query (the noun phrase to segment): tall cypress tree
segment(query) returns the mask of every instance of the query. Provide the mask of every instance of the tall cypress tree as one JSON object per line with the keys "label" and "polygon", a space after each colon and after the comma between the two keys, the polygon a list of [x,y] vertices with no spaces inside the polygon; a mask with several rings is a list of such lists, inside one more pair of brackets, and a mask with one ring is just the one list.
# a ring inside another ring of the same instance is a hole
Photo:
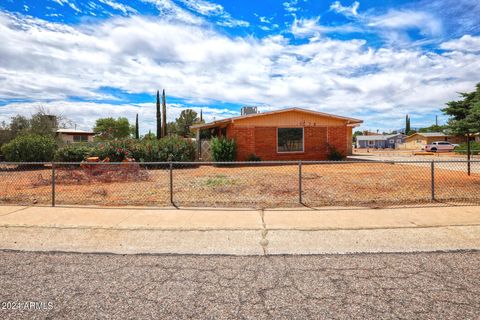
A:
{"label": "tall cypress tree", "polygon": [[406,123],[405,130],[405,134],[408,135],[411,130],[410,122],[410,118],[408,114],[406,116]]}
{"label": "tall cypress tree", "polygon": [[162,98],[162,113],[163,111],[162,117],[163,115],[162,122],[162,136],[165,137],[167,136],[167,128],[166,109],[166,100],[165,89],[163,89]]}
{"label": "tall cypress tree", "polygon": [[160,106],[160,97],[159,92],[157,89],[157,93],[156,110],[156,116],[157,130],[157,134],[156,132],[157,139],[160,139],[162,136],[162,124]]}
{"label": "tall cypress tree", "polygon": [[135,137],[138,141],[139,137],[139,125],[138,112],[136,115],[135,133]]}
{"label": "tall cypress tree", "polygon": [[203,111],[201,108],[200,117],[200,122],[203,122]]}

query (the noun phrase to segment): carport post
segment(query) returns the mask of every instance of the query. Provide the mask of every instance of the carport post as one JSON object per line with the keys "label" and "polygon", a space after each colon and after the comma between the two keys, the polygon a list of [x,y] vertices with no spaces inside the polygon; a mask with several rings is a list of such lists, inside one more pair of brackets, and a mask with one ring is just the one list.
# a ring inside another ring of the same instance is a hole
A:
{"label": "carport post", "polygon": [[55,207],[55,183],[56,185],[55,177],[56,173],[55,172],[55,162],[52,162],[51,182],[52,186],[52,202],[51,206],[54,207]]}
{"label": "carport post", "polygon": [[431,200],[434,201],[435,201],[435,165],[433,160],[431,163]]}
{"label": "carport post", "polygon": [[174,163],[170,162],[169,171],[169,178],[170,198],[170,202],[173,206],[174,205],[173,196],[173,164]]}
{"label": "carport post", "polygon": [[302,162],[303,161],[299,160],[298,165],[298,181],[299,199],[299,203],[301,204],[303,203],[302,198]]}

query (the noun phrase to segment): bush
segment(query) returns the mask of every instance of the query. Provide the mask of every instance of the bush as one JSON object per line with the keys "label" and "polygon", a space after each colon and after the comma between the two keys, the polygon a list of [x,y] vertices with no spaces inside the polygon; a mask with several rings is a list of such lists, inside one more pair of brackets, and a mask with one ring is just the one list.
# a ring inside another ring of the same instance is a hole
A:
{"label": "bush", "polygon": [[230,140],[225,138],[218,138],[216,137],[212,139],[212,143],[211,147],[213,160],[219,162],[224,162],[235,161],[236,155],[236,145],[234,139]]}
{"label": "bush", "polygon": [[168,136],[158,141],[158,161],[168,161],[187,162],[195,160],[196,149],[193,143],[189,140],[176,136]]}
{"label": "bush", "polygon": [[255,154],[251,154],[247,157],[247,161],[261,161],[261,158]]}
{"label": "bush", "polygon": [[49,136],[31,135],[23,135],[15,138],[8,143],[2,146],[1,151],[7,161],[18,162],[45,162],[52,161],[57,145],[55,139]]}
{"label": "bush", "polygon": [[131,143],[127,141],[109,141],[102,143],[98,143],[91,151],[89,155],[92,156],[98,157],[102,160],[108,158],[112,162],[121,162],[126,159],[132,157],[132,153],[126,145]]}
{"label": "bush", "polygon": [[[478,155],[480,150],[480,143],[472,141],[470,142],[471,154],[476,155]],[[466,142],[461,144],[460,145],[460,146],[455,148],[454,151],[461,154],[467,154],[467,151],[468,147]]]}
{"label": "bush", "polygon": [[327,159],[331,161],[339,161],[344,159],[344,155],[339,151],[334,146],[328,145],[328,150]]}
{"label": "bush", "polygon": [[127,140],[107,141],[97,144],[90,153],[91,156],[97,156],[102,160],[108,157],[113,162],[120,162],[127,158],[133,158],[139,162],[163,162],[172,161],[183,162],[195,160],[195,147],[192,142],[176,136],[171,136],[156,140],[144,140],[140,141],[131,139]]}
{"label": "bush", "polygon": [[83,144],[68,144],[58,149],[55,153],[54,160],[60,162],[81,162],[92,153],[93,149],[93,145]]}

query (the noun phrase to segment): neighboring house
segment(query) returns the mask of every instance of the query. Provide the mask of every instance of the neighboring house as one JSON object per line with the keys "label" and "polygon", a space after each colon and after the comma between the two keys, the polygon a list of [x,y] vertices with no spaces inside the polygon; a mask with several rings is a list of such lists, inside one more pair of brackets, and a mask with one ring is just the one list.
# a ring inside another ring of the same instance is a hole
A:
{"label": "neighboring house", "polygon": [[93,138],[95,134],[95,132],[72,129],[58,129],[57,131],[56,129],[56,134],[63,142],[67,143],[88,142],[93,142]]}
{"label": "neighboring house", "polygon": [[396,145],[404,143],[405,135],[400,133],[396,134],[385,135],[357,136],[356,138],[357,142],[356,143],[357,148],[388,148],[395,149]]}
{"label": "neighboring house", "polygon": [[480,143],[480,133],[476,133],[478,134],[475,134],[475,142],[476,142]]}
{"label": "neighboring house", "polygon": [[459,144],[464,142],[464,138],[460,136],[452,136],[439,132],[430,132],[428,133],[415,133],[405,138],[405,143],[401,144],[400,148],[405,149],[409,149],[416,150],[424,148],[428,144],[438,141],[445,141],[449,142],[453,144]]}
{"label": "neighboring house", "polygon": [[329,152],[329,144],[345,155],[351,154],[352,148],[352,128],[362,124],[362,120],[344,117],[298,108],[291,108],[271,112],[246,114],[242,110],[242,116],[224,119],[205,124],[196,125],[191,127],[197,133],[197,143],[201,146],[200,135],[200,130],[209,130],[213,136],[224,136],[235,140],[237,147],[237,161],[247,160],[250,155],[254,154],[264,160],[326,160]]}

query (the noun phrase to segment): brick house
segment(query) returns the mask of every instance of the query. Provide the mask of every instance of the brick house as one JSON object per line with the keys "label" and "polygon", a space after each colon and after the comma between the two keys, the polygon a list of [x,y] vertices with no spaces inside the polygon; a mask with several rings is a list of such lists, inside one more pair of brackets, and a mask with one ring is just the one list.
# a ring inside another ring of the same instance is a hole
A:
{"label": "brick house", "polygon": [[[209,130],[213,136],[223,136],[235,140],[237,147],[237,161],[247,160],[250,155],[255,155],[266,161],[289,160],[323,160],[327,159],[329,145],[334,147],[344,155],[350,155],[352,151],[352,128],[362,124],[362,120],[344,117],[298,108],[292,108],[262,113],[256,113],[256,107],[253,113],[246,113],[242,111],[242,116],[219,120],[209,123],[197,125],[190,127],[197,132],[197,142],[201,151],[200,130]],[[201,153],[198,158],[202,158]]]}

